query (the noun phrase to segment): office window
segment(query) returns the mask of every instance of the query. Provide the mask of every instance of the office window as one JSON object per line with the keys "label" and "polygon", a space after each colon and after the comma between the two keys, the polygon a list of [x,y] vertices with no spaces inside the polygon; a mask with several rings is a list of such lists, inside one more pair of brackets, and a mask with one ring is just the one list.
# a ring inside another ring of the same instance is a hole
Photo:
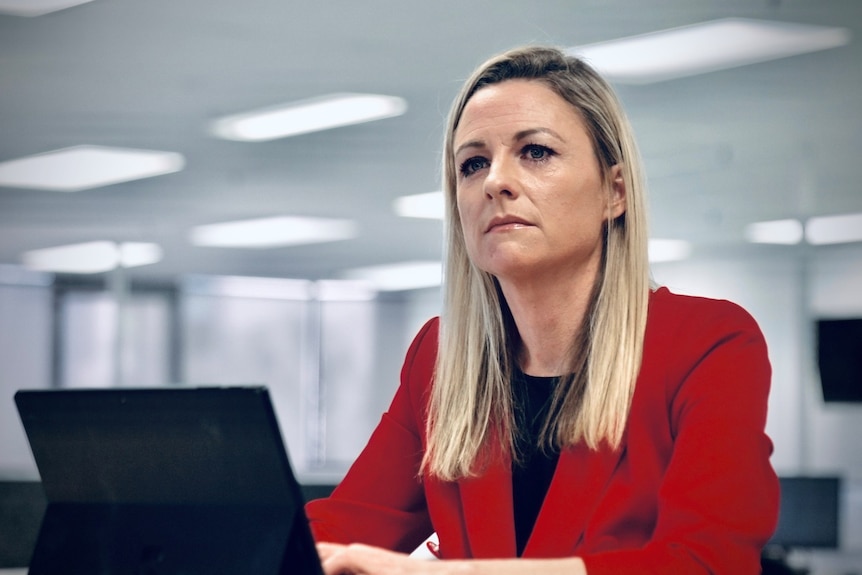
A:
{"label": "office window", "polygon": [[309,353],[304,336],[307,320],[307,303],[302,301],[184,292],[180,304],[181,344],[183,350],[182,383],[195,385],[264,385],[269,388],[285,440],[295,465],[300,469],[306,458],[306,426],[316,426],[316,419],[307,409],[305,388],[314,384],[313,375],[308,372],[309,360],[304,356]]}
{"label": "office window", "polygon": [[168,294],[153,292],[132,293],[125,299],[121,312],[112,292],[81,289],[69,289],[58,292],[58,341],[59,347],[58,382],[61,387],[105,387],[120,386],[141,387],[167,385],[171,383],[171,302]]}

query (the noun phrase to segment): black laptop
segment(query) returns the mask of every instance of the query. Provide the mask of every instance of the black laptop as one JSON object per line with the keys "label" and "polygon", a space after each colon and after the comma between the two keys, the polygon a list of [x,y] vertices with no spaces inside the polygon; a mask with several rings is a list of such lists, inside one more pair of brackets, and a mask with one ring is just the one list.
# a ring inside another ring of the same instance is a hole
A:
{"label": "black laptop", "polygon": [[170,574],[322,574],[304,511],[301,490],[292,472],[268,391],[263,387],[179,388],[151,389],[49,390],[21,390],[14,397],[37,465],[48,502],[30,565],[30,575],[103,574],[165,575]]}

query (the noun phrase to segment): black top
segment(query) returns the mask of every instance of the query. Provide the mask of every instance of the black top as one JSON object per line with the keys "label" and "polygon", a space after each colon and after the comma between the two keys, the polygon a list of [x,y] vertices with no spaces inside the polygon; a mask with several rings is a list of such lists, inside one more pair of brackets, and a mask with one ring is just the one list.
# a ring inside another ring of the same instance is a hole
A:
{"label": "black top", "polygon": [[559,450],[542,450],[539,445],[539,435],[550,405],[551,398],[558,377],[536,377],[516,372],[512,384],[516,421],[519,434],[516,446],[520,459],[520,465],[513,462],[512,470],[513,504],[518,557],[522,554],[532,530],[555,471],[559,455]]}

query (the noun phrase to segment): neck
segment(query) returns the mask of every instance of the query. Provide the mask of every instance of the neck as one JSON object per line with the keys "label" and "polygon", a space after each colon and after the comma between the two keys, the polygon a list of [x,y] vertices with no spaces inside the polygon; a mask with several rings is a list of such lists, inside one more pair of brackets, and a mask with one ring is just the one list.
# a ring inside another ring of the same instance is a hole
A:
{"label": "neck", "polygon": [[503,294],[511,311],[519,336],[519,343],[517,360],[522,371],[527,374],[537,376],[557,376],[566,373],[589,306],[597,274],[593,273],[576,278],[571,277],[553,282],[500,282]]}

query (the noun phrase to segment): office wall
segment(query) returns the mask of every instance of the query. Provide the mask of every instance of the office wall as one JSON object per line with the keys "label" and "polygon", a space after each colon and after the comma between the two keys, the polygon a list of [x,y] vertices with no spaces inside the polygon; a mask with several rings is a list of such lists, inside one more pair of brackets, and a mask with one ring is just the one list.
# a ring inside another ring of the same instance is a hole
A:
{"label": "office wall", "polygon": [[57,296],[56,313],[58,325],[57,384],[62,387],[109,387],[117,385],[132,387],[162,386],[171,383],[170,365],[171,345],[171,304],[166,294],[155,292],[136,293],[126,298],[121,312],[113,293],[102,290],[65,290]]}

